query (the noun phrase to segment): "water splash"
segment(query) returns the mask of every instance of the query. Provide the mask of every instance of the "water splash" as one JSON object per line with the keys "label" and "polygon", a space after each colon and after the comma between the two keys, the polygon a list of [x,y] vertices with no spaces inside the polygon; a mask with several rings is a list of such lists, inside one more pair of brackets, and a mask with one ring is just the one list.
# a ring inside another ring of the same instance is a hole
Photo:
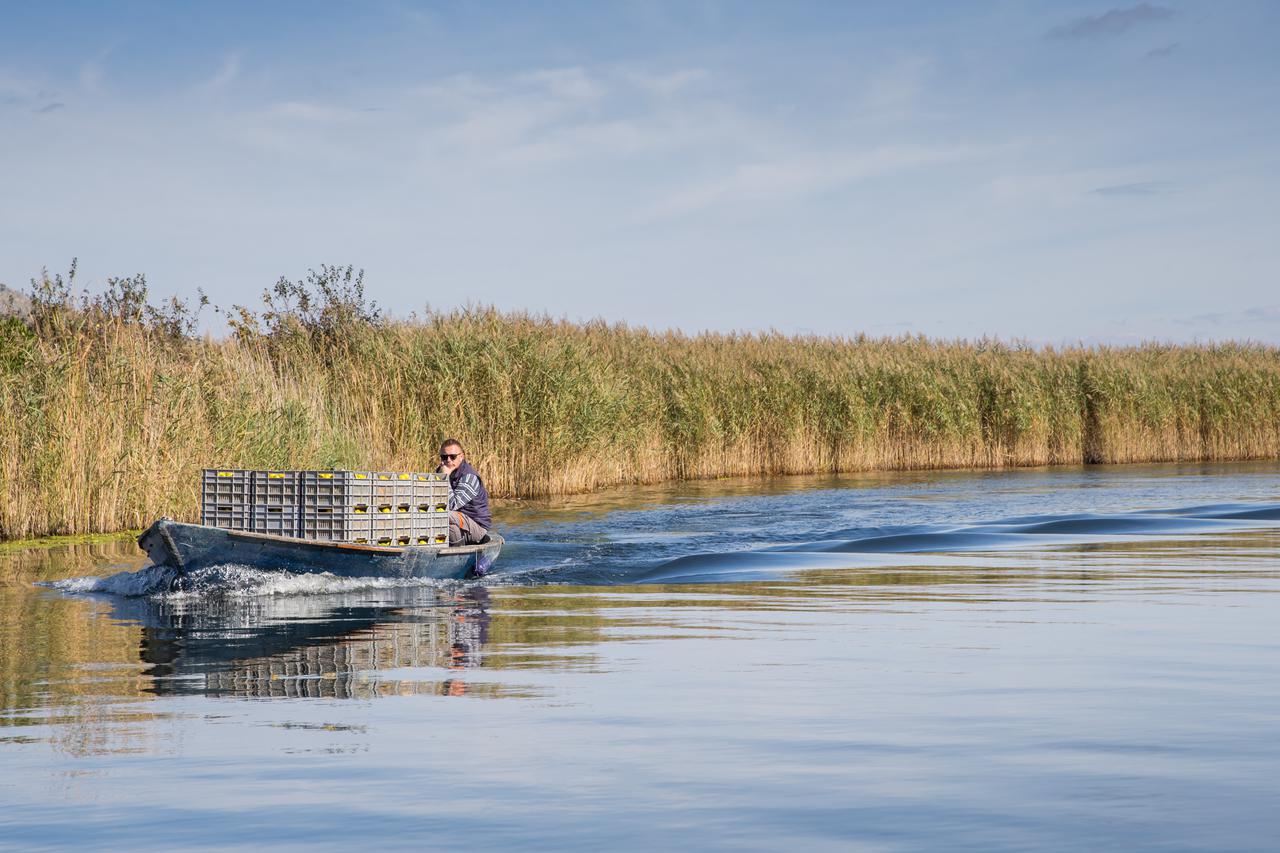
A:
{"label": "water splash", "polygon": [[79,594],[102,594],[126,597],[144,597],[171,590],[178,573],[175,569],[165,566],[148,566],[140,570],[119,572],[105,577],[89,576],[72,578],[40,584],[66,593]]}
{"label": "water splash", "polygon": [[86,576],[52,582],[45,585],[66,593],[107,595],[130,598],[141,597],[177,602],[216,596],[231,598],[331,595],[363,591],[437,586],[442,582],[429,579],[369,577],[355,578],[338,577],[328,573],[304,573],[264,571],[236,564],[225,564],[182,575],[179,586],[179,572],[169,567],[148,566],[135,572],[121,572],[105,577]]}

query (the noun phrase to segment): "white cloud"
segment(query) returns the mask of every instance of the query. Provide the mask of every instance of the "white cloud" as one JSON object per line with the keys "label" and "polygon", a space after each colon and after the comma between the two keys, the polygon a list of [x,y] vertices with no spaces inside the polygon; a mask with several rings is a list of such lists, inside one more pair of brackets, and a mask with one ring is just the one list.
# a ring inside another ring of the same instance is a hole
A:
{"label": "white cloud", "polygon": [[1175,192],[1176,186],[1169,181],[1135,180],[1132,173],[1100,169],[1071,169],[1052,172],[1009,170],[987,182],[987,193],[992,201],[1008,205],[1033,204],[1039,208],[1075,206],[1102,199],[1135,199]]}
{"label": "white cloud", "polygon": [[269,115],[274,118],[307,123],[333,123],[355,121],[361,117],[360,111],[303,101],[288,101],[277,104],[269,111]]}
{"label": "white cloud", "polygon": [[220,91],[228,87],[239,75],[242,68],[238,54],[229,54],[219,68],[201,87],[205,90],[211,92]]}
{"label": "white cloud", "polygon": [[728,175],[681,189],[666,199],[650,213],[655,216],[682,214],[711,206],[767,201],[799,197],[836,189],[857,181],[884,174],[971,158],[981,153],[976,149],[960,147],[887,146],[863,150],[789,154],[770,160],[744,163],[734,168]]}
{"label": "white cloud", "polygon": [[81,88],[88,93],[96,93],[100,91],[105,77],[104,63],[114,48],[110,46],[99,51],[96,55],[82,63],[78,77]]}
{"label": "white cloud", "polygon": [[515,78],[517,82],[530,85],[535,91],[541,89],[554,98],[569,101],[590,101],[600,98],[604,93],[604,86],[580,67],[555,69],[542,69],[520,74]]}
{"label": "white cloud", "polygon": [[653,72],[642,70],[630,70],[622,72],[622,78],[638,89],[651,95],[663,97],[669,97],[688,90],[698,84],[710,79],[709,71],[699,68],[689,68],[669,72],[663,71]]}
{"label": "white cloud", "polygon": [[1248,321],[1260,323],[1273,324],[1280,323],[1280,306],[1257,306],[1243,311],[1243,318]]}
{"label": "white cloud", "polygon": [[[598,157],[623,158],[649,151],[663,150],[708,139],[707,128],[718,121],[717,111],[704,105],[684,106],[665,100],[696,80],[705,79],[705,72],[688,69],[670,73],[626,71],[575,69],[542,69],[501,77],[480,78],[474,75],[457,75],[417,89],[414,94],[427,109],[424,139],[435,154],[501,165],[535,165]],[[654,104],[648,97],[653,92],[665,93],[661,103]]]}
{"label": "white cloud", "polygon": [[927,86],[934,67],[933,59],[922,56],[909,56],[894,61],[870,75],[864,87],[860,110],[870,112],[873,117],[892,118],[901,118],[913,113],[927,93]]}
{"label": "white cloud", "polygon": [[4,72],[0,72],[0,101],[5,101],[13,103],[27,103],[36,99],[39,86],[27,80]]}

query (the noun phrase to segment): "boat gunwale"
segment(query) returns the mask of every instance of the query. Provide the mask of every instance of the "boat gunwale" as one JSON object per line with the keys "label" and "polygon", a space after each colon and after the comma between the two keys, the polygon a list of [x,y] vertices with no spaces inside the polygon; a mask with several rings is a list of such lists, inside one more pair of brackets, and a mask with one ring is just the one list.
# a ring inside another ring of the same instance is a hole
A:
{"label": "boat gunwale", "polygon": [[206,525],[189,525],[223,532],[230,538],[279,544],[291,547],[302,546],[321,549],[335,549],[385,555],[403,555],[405,551],[430,550],[441,556],[460,555],[480,552],[495,545],[505,544],[505,540],[498,534],[489,534],[489,541],[483,543],[454,546],[410,546],[396,547],[304,539],[213,527]]}

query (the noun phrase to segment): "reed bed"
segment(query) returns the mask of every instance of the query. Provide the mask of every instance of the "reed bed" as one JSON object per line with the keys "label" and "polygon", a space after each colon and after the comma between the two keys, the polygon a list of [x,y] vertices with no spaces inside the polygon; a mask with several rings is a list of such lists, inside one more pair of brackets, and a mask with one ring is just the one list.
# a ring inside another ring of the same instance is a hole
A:
{"label": "reed bed", "polygon": [[687,335],[473,308],[391,321],[364,310],[363,295],[326,294],[310,306],[267,301],[261,313],[239,309],[227,337],[200,336],[188,323],[116,296],[77,304],[47,286],[31,319],[0,318],[0,539],[141,527],[163,513],[187,521],[198,517],[196,478],[201,467],[431,469],[442,436],[459,437],[496,497],[529,497],[576,493],[612,485],[688,478],[898,469],[1280,458],[1280,349],[1248,343],[1047,349],[993,342],[789,336],[774,333]]}

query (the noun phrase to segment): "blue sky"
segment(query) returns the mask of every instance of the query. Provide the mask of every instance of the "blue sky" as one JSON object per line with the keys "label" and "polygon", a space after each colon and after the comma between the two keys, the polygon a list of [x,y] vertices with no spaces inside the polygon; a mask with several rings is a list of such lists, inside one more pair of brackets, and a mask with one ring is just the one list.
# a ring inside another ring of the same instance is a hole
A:
{"label": "blue sky", "polygon": [[323,263],[363,266],[371,294],[394,313],[475,303],[663,328],[1019,338],[1037,342],[1245,339],[1280,342],[1280,4],[1266,2],[672,3],[7,3],[0,33],[0,281],[15,287],[78,256],[83,283],[144,271],[157,295],[207,293],[220,305],[253,302],[266,285]]}

